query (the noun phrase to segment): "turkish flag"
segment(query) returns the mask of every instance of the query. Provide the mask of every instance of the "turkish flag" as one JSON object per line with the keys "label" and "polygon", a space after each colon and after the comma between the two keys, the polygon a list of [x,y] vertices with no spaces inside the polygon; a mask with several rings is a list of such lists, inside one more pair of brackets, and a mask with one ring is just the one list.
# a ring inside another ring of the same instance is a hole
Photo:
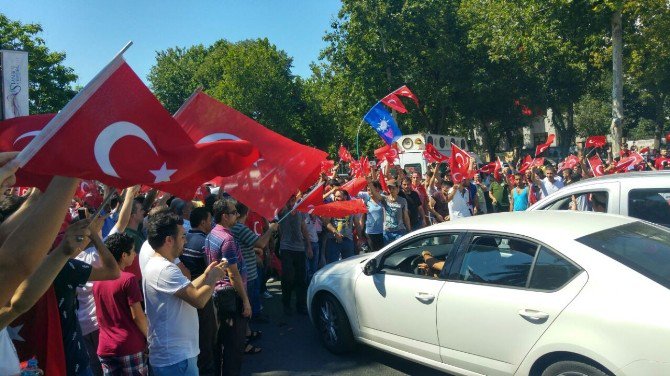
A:
{"label": "turkish flag", "polygon": [[65,357],[62,338],[61,323],[59,319],[58,305],[53,286],[38,300],[35,305],[8,326],[8,330],[12,339],[20,360],[26,360],[35,356],[45,375],[65,376]]}
{"label": "turkish flag", "polygon": [[385,178],[384,174],[380,172],[379,175],[379,181],[383,192],[388,193],[389,193],[389,189]]}
{"label": "turkish flag", "polygon": [[295,205],[295,209],[301,212],[305,212],[309,213],[315,207],[323,204],[323,198],[325,187],[326,186],[322,183],[315,187],[309,192],[303,196],[301,200]]}
{"label": "turkish flag", "polygon": [[630,156],[623,158],[619,161],[615,167],[615,171],[620,172],[625,172],[631,168],[631,166],[635,166],[644,161],[644,159],[639,153],[635,152],[630,152]]}
{"label": "turkish flag", "polygon": [[667,168],[670,167],[670,158],[662,157],[659,156],[655,161],[654,163],[654,167],[658,170],[662,170]]}
{"label": "turkish flag", "polygon": [[348,192],[350,197],[354,197],[362,190],[367,186],[367,181],[365,177],[358,177],[353,179],[341,186],[341,190],[342,189]]}
{"label": "turkish flag", "polygon": [[544,157],[539,157],[541,158],[534,158],[533,161],[533,166],[537,167],[541,167],[544,165],[545,159]]}
{"label": "turkish flag", "polygon": [[209,187],[205,184],[203,184],[197,188],[194,198],[197,200],[204,202],[206,197],[210,195],[211,191],[210,193]]}
{"label": "turkish flag", "polygon": [[493,161],[481,167],[479,170],[481,172],[489,174],[493,173],[495,170],[497,165],[497,161]]}
{"label": "turkish flag", "polygon": [[641,154],[648,153],[650,152],[650,147],[645,147],[639,150],[640,155]]}
{"label": "turkish flag", "polygon": [[354,214],[367,213],[367,208],[362,199],[353,199],[355,200],[341,201],[337,201],[326,204],[324,204],[314,207],[311,214],[326,217],[335,218],[339,218]]}
{"label": "turkish flag", "polygon": [[502,169],[503,168],[502,163],[499,158],[498,156],[495,162],[496,164],[494,170],[494,179],[497,181],[501,180],[500,179],[500,173]]}
{"label": "turkish flag", "polygon": [[536,150],[535,157],[539,156],[541,154],[548,149],[553,142],[555,138],[555,134],[550,134],[547,139],[545,143],[537,145]]}
{"label": "turkish flag", "polygon": [[190,138],[197,143],[223,139],[237,139],[248,140],[260,151],[261,157],[256,163],[231,176],[215,179],[218,185],[236,199],[267,219],[273,219],[276,210],[282,208],[291,196],[302,188],[307,188],[317,180],[321,170],[321,162],[326,160],[326,153],[317,149],[299,144],[268,129],[250,118],[201,92],[193,95],[174,116]]}
{"label": "turkish flag", "polygon": [[579,158],[577,156],[571,155],[565,159],[563,164],[562,167],[564,169],[571,169],[580,164]]}
{"label": "turkish flag", "polygon": [[533,166],[533,161],[530,156],[531,155],[526,155],[522,162],[520,167],[519,168],[519,173],[525,173],[527,169]]}
{"label": "turkish flag", "polygon": [[588,158],[588,162],[593,173],[594,177],[604,176],[604,167],[601,159],[599,155],[598,154],[594,154],[594,155]]}
{"label": "turkish flag", "polygon": [[392,92],[392,94],[393,94],[410,98],[416,103],[417,107],[419,106],[419,102],[418,97],[416,97],[406,85],[403,85],[403,86],[399,88]]}
{"label": "turkish flag", "polygon": [[331,160],[325,160],[321,162],[321,173],[326,175],[330,177],[330,176],[334,175],[333,169],[335,164],[335,162]]}
{"label": "turkish flag", "polygon": [[371,170],[370,162],[369,161],[366,155],[360,159],[360,173],[361,175],[356,177],[360,177],[360,176],[364,177],[370,174]]}
{"label": "turkish flag", "polygon": [[459,183],[465,178],[469,176],[469,171],[471,163],[471,158],[469,154],[465,151],[461,149],[453,143],[451,143],[451,156],[449,161],[452,179],[455,183]]}
{"label": "turkish flag", "polygon": [[589,136],[586,141],[585,143],[585,147],[590,148],[600,148],[604,146],[605,145],[607,141],[605,136]]}
{"label": "turkish flag", "polygon": [[258,159],[258,151],[250,143],[242,141],[219,141],[196,145],[164,108],[122,58],[118,57],[90,84],[41,130],[16,158],[21,162],[23,152],[27,156],[33,155],[23,167],[28,172],[45,175],[58,175],[97,180],[114,187],[125,187],[137,184],[145,184],[184,198],[192,198],[197,186],[217,176],[228,176],[246,168]]}
{"label": "turkish flag", "polygon": [[424,156],[429,163],[438,162],[444,162],[448,160],[449,158],[441,153],[435,148],[433,144],[429,143],[425,143],[425,150],[423,153]]}
{"label": "turkish flag", "polygon": [[393,109],[401,113],[407,113],[407,109],[401,101],[399,97],[394,93],[391,93],[386,96],[380,100],[380,101],[388,106]]}
{"label": "turkish flag", "polygon": [[338,153],[341,160],[345,162],[350,162],[354,160],[349,151],[342,145],[339,148]]}

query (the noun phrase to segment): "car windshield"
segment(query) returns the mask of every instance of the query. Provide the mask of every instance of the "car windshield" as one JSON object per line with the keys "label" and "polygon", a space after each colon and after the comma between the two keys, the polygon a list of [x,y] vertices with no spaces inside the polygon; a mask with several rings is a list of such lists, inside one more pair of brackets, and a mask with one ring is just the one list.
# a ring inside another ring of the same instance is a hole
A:
{"label": "car windshield", "polygon": [[635,222],[612,228],[582,237],[576,240],[612,258],[666,287],[670,289],[670,231],[662,228],[641,222]]}

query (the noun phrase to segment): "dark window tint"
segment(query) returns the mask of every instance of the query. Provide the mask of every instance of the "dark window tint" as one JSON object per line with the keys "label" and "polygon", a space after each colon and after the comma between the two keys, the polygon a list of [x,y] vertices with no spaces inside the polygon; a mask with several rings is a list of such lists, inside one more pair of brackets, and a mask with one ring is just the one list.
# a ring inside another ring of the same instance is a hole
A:
{"label": "dark window tint", "polygon": [[666,226],[670,228],[670,188],[662,189],[635,189],[630,191],[628,205],[628,215],[632,217],[638,218]]}
{"label": "dark window tint", "polygon": [[464,257],[458,278],[464,281],[519,287],[526,287],[531,268],[536,252],[537,246],[525,241],[506,237],[483,235],[475,235],[472,240]]}
{"label": "dark window tint", "polygon": [[670,289],[670,231],[659,227],[639,222],[632,223],[601,231],[577,239],[577,241],[590,247],[612,258],[664,286]]}
{"label": "dark window tint", "polygon": [[532,273],[529,288],[543,290],[556,290],[564,285],[580,272],[580,269],[565,259],[544,247],[541,247],[540,251],[537,257]]}
{"label": "dark window tint", "polygon": [[[458,234],[446,234],[442,235],[436,235],[423,237],[405,244],[394,250],[387,253],[382,260],[382,270],[391,271],[417,275],[425,275],[419,266],[423,261],[421,255],[423,251],[428,251],[439,261],[445,261],[452,252],[459,236]],[[441,270],[434,270],[429,275],[439,275]]]}

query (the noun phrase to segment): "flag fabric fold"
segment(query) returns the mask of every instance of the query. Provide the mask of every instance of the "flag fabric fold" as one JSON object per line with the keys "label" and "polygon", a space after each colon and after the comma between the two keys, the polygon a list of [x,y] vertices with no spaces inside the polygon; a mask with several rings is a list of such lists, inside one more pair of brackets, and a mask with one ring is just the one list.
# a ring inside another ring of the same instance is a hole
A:
{"label": "flag fabric fold", "polygon": [[531,155],[526,155],[522,161],[520,166],[518,170],[519,170],[519,173],[524,174],[532,165],[533,167],[533,159],[529,156]]}
{"label": "flag fabric fold", "polygon": [[459,183],[465,178],[469,177],[469,172],[471,164],[471,156],[465,151],[461,149],[453,143],[451,143],[451,155],[449,161],[452,179],[455,183]]}
{"label": "flag fabric fold", "polygon": [[407,109],[401,101],[399,97],[394,93],[391,93],[386,96],[380,100],[383,103],[389,107],[401,113],[407,113]]}
{"label": "flag fabric fold", "polygon": [[604,167],[601,159],[599,155],[597,154],[593,154],[595,155],[589,157],[587,160],[593,173],[594,177],[602,176],[605,174],[604,171]]}
{"label": "flag fabric fold", "polygon": [[555,138],[555,134],[550,134],[547,138],[546,142],[542,144],[537,145],[536,148],[535,157],[537,157],[541,154],[548,149],[553,142]]}
{"label": "flag fabric fold", "polygon": [[586,141],[585,143],[585,147],[588,148],[601,148],[605,145],[607,141],[605,136],[589,136]]}
{"label": "flag fabric fold", "polygon": [[350,153],[347,149],[347,148],[342,145],[341,144],[338,150],[338,154],[342,162],[350,162],[354,160],[354,159]]}
{"label": "flag fabric fold", "polygon": [[299,202],[295,204],[295,210],[302,212],[310,213],[314,207],[318,206],[323,204],[323,197],[325,189],[325,183],[321,183],[316,186],[309,192],[304,195]]}
{"label": "flag fabric fold", "polygon": [[441,153],[435,148],[433,144],[429,143],[425,143],[425,149],[423,153],[424,156],[429,163],[437,162],[441,163],[449,160],[449,157],[448,157]]}
{"label": "flag fabric fold", "polygon": [[405,84],[391,93],[400,96],[407,97],[413,100],[417,106],[418,108],[419,104],[419,101],[417,96],[416,96]]}
{"label": "flag fabric fold", "polygon": [[321,163],[326,160],[327,154],[320,150],[297,143],[268,129],[250,118],[199,91],[191,97],[174,116],[177,121],[192,140],[197,143],[220,139],[237,139],[248,140],[259,150],[261,157],[253,164],[234,175],[214,179],[224,191],[267,219],[273,219],[277,210],[284,206],[290,197],[300,189],[307,189],[317,180],[321,170]]}
{"label": "flag fabric fold", "polygon": [[403,135],[402,134],[398,127],[398,126],[390,112],[384,108],[380,101],[373,106],[364,117],[364,120],[369,123],[372,127],[384,141],[385,143],[390,145]]}
{"label": "flag fabric fold", "polygon": [[354,197],[362,190],[367,186],[367,181],[365,177],[359,177],[353,179],[341,186],[341,189],[347,191],[350,197]]}
{"label": "flag fabric fold", "polygon": [[337,201],[321,205],[314,207],[311,213],[320,216],[334,218],[339,218],[354,214],[368,213],[367,208],[362,199],[352,199],[354,200],[342,201]]}

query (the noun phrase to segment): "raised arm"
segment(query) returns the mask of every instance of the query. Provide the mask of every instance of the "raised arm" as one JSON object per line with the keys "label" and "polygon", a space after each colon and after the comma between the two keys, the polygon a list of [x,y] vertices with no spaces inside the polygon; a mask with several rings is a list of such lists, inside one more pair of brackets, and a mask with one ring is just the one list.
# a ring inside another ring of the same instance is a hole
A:
{"label": "raised arm", "polygon": [[135,196],[141,187],[137,185],[135,186],[126,188],[124,196],[124,200],[120,210],[118,218],[114,228],[116,232],[120,233],[124,232],[128,224],[131,214],[133,208]]}

